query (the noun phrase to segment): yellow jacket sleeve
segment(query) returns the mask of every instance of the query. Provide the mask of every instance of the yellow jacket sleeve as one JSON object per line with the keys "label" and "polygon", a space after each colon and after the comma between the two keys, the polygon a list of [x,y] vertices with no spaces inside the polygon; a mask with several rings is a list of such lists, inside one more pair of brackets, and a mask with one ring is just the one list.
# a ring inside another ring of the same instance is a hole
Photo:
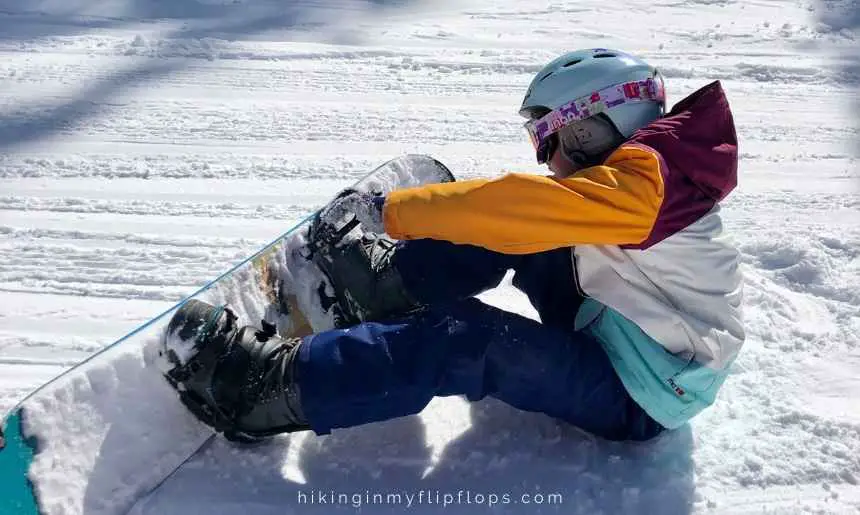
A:
{"label": "yellow jacket sleeve", "polygon": [[525,174],[509,174],[493,180],[471,180],[398,190],[387,196],[384,211],[385,232],[398,239],[429,238],[474,245],[509,254],[525,254],[580,244],[637,244],[647,239],[656,220],[664,195],[664,190],[659,159],[653,151],[631,146],[618,149],[602,165],[584,169],[565,179]]}

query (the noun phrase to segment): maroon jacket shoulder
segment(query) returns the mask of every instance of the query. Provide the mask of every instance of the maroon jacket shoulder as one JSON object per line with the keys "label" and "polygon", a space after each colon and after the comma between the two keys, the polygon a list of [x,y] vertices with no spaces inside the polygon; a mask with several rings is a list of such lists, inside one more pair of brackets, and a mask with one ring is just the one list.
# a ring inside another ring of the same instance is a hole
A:
{"label": "maroon jacket shoulder", "polygon": [[734,122],[730,107],[720,82],[716,81],[693,93],[679,102],[663,117],[634,133],[628,143],[644,145],[658,152],[669,169],[665,172],[673,174],[683,174],[709,197],[717,201],[722,199],[737,186],[738,146]]}

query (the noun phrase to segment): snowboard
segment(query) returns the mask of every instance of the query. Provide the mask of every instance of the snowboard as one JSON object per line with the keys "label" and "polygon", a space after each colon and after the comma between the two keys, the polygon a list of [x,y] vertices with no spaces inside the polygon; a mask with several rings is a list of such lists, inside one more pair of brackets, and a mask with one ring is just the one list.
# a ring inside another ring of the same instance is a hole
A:
{"label": "snowboard", "polygon": [[[195,419],[181,403],[177,393],[164,377],[164,359],[160,356],[168,322],[177,308],[193,297],[212,304],[227,304],[245,322],[268,321],[283,336],[302,336],[334,327],[337,317],[335,306],[327,300],[332,292],[327,279],[308,257],[311,215],[269,244],[176,305],[31,393],[3,418],[0,433],[0,514],[31,515],[77,514],[100,515],[128,513],[136,501],[151,493],[213,437],[215,432]],[[427,155],[405,155],[384,163],[352,186],[359,191],[385,193],[394,189],[455,180],[447,167]],[[341,230],[342,236],[361,229],[347,220]]]}

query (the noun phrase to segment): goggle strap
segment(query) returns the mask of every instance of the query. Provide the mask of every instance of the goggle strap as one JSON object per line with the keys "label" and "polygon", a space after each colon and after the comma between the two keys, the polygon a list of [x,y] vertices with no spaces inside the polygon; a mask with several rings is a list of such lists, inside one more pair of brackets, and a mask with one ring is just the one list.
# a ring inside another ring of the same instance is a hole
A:
{"label": "goggle strap", "polygon": [[565,104],[536,120],[531,120],[525,123],[525,127],[535,148],[539,148],[545,138],[573,122],[583,120],[622,105],[643,102],[652,102],[665,103],[665,92],[662,80],[657,76],[639,81],[634,81],[612,85],[573,100]]}

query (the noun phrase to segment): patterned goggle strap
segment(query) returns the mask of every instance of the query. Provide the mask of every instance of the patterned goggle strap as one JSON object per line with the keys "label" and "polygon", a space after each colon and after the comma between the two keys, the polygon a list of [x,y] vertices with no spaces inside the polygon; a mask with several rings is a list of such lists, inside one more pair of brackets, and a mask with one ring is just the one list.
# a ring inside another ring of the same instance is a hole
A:
{"label": "patterned goggle strap", "polygon": [[665,92],[662,80],[659,75],[645,80],[622,83],[613,85],[579,98],[567,103],[536,120],[527,121],[524,125],[535,148],[540,155],[541,148],[545,146],[547,137],[553,134],[571,123],[591,117],[622,105],[641,102],[654,102],[665,103]]}

